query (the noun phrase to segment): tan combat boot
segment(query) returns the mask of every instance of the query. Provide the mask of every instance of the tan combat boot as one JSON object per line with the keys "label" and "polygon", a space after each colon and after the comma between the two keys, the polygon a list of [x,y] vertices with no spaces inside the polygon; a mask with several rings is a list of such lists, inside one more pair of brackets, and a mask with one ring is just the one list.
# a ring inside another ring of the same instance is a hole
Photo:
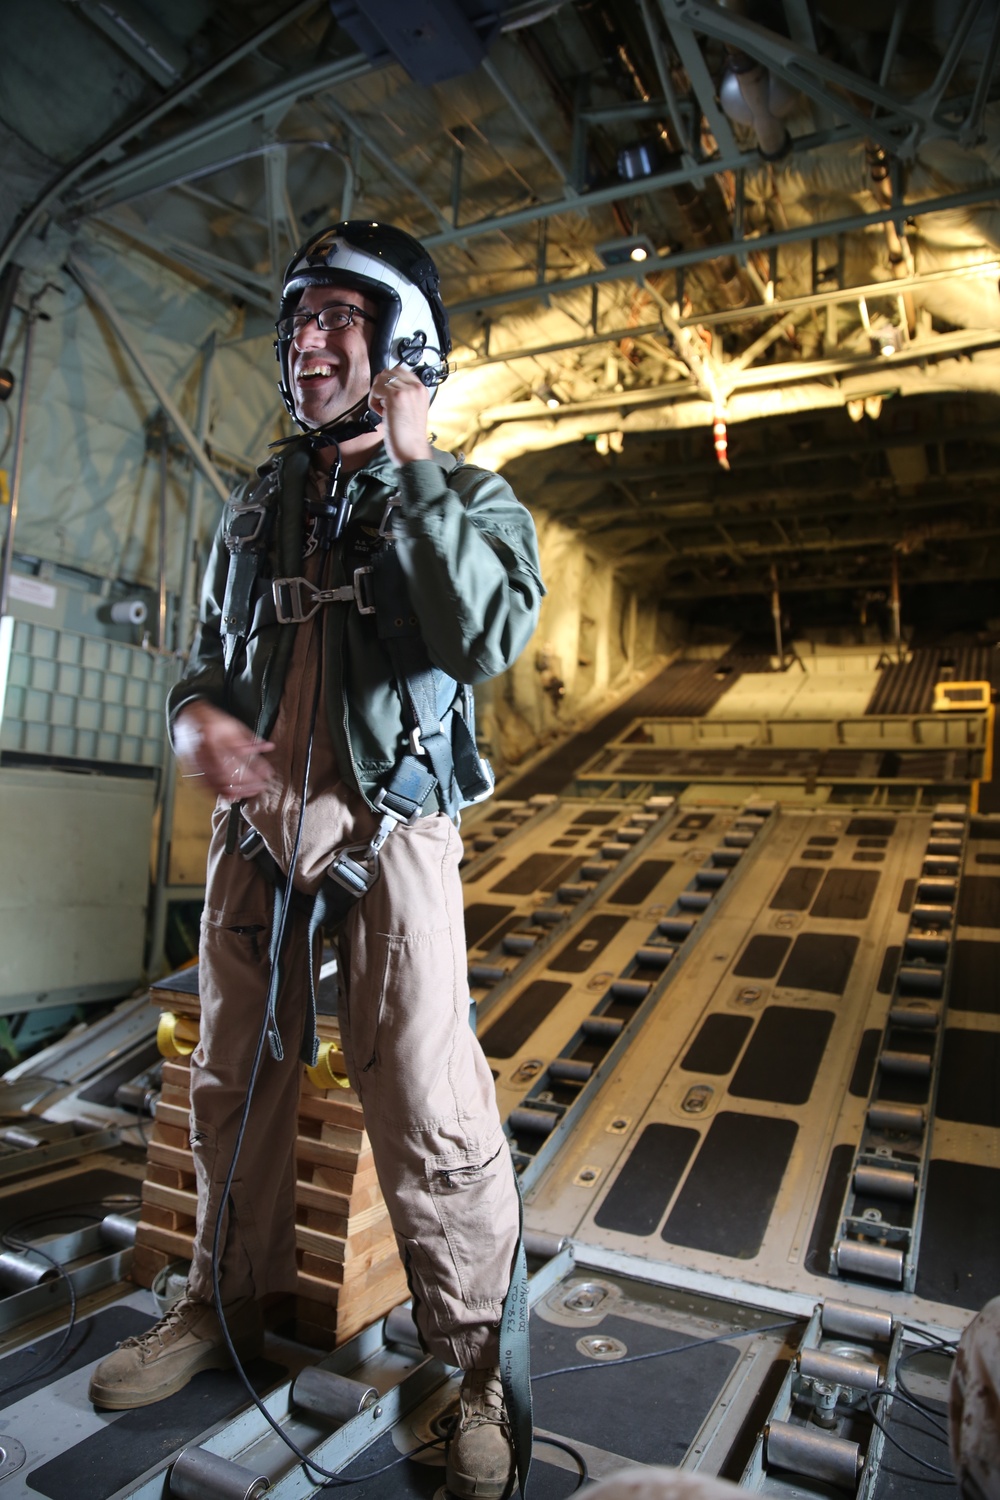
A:
{"label": "tan combat boot", "polygon": [[447,1449],[446,1482],[449,1492],[460,1500],[502,1500],[512,1490],[514,1477],[514,1458],[499,1368],[465,1372],[460,1393],[459,1419]]}
{"label": "tan combat boot", "polygon": [[[88,1394],[95,1407],[111,1410],[125,1410],[152,1404],[177,1392],[196,1374],[203,1370],[231,1367],[231,1361],[217,1313],[212,1305],[196,1302],[185,1296],[156,1324],[142,1336],[127,1338],[94,1369]],[[224,1309],[231,1339],[241,1361],[256,1357],[263,1345],[263,1322],[260,1306],[250,1299],[243,1299]]]}

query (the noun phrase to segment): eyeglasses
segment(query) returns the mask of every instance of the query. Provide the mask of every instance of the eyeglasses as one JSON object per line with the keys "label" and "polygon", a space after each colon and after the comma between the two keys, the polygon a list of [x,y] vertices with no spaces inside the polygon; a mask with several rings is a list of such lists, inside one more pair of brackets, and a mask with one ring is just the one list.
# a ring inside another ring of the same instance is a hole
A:
{"label": "eyeglasses", "polygon": [[277,321],[275,326],[278,339],[291,339],[314,319],[321,331],[339,331],[351,326],[357,318],[367,321],[376,321],[374,316],[351,304],[332,303],[316,311],[297,311]]}

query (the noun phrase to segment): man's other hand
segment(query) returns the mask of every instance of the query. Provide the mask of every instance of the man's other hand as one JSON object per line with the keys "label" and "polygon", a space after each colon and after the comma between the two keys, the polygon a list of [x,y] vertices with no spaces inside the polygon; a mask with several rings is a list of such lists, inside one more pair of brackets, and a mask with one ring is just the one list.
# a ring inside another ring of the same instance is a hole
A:
{"label": "man's other hand", "polygon": [[206,789],[232,803],[255,796],[269,784],[273,773],[265,756],[274,749],[273,743],[260,740],[239,720],[203,699],[197,699],[183,706],[174,721],[173,738],[176,755],[183,775],[203,777]]}
{"label": "man's other hand", "polygon": [[398,465],[411,461],[430,460],[433,456],[427,433],[430,393],[415,373],[403,363],[391,369],[379,372],[373,383],[368,403],[374,412],[382,417],[385,446],[392,461]]}

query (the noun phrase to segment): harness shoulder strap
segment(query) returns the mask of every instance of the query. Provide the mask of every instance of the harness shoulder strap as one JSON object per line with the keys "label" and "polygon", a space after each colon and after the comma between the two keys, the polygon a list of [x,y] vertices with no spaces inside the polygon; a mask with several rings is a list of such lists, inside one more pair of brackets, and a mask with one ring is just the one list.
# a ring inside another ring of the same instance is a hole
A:
{"label": "harness shoulder strap", "polygon": [[228,516],[224,537],[230,557],[223,608],[222,626],[225,664],[228,668],[239,640],[245,638],[248,632],[254,582],[260,570],[261,560],[268,547],[272,530],[277,497],[281,489],[281,466],[279,460],[271,460],[258,470],[258,481],[243,491],[242,498],[232,498],[227,506]]}

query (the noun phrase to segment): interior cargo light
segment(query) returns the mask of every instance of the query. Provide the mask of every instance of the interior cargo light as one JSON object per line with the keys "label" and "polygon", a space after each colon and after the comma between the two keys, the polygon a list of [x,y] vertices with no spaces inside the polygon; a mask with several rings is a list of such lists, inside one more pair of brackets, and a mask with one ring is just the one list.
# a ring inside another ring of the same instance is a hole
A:
{"label": "interior cargo light", "polygon": [[657,253],[652,241],[646,235],[635,234],[600,243],[595,246],[596,253],[605,267],[621,266],[629,262],[641,262]]}

